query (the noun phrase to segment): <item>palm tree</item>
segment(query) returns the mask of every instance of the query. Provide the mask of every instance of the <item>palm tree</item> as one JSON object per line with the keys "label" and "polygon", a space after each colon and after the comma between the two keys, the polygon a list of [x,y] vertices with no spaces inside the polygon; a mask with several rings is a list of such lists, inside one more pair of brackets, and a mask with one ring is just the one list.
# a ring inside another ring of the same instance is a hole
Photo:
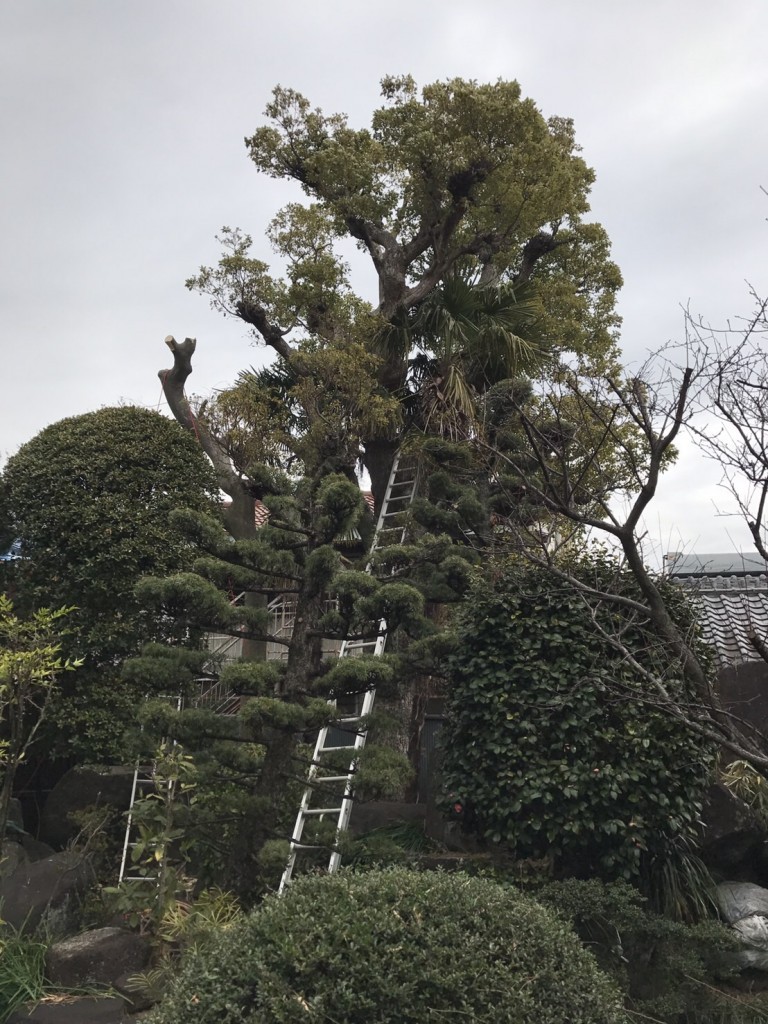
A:
{"label": "palm tree", "polygon": [[471,435],[477,428],[478,401],[488,388],[502,380],[528,373],[541,363],[547,352],[536,334],[536,325],[542,311],[540,301],[532,284],[480,286],[460,277],[451,277],[437,287],[421,305],[409,311],[400,322],[386,328],[377,341],[378,349],[388,356],[398,353],[408,364],[403,400],[408,420],[424,432],[456,439]]}

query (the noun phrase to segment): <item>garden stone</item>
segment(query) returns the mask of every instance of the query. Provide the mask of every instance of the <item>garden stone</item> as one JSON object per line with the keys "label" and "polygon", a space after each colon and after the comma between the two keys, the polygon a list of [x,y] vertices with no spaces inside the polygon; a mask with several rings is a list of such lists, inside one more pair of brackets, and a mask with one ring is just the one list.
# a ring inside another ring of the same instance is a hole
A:
{"label": "garden stone", "polygon": [[112,986],[121,975],[137,973],[147,965],[150,954],[150,945],[147,938],[117,927],[104,927],[76,935],[57,943],[50,947],[46,956],[46,969],[49,980],[61,988],[82,988],[92,986]]}
{"label": "garden stone", "polygon": [[6,841],[3,848],[2,856],[0,859],[0,880],[12,875],[21,865],[29,863],[31,859],[23,847],[18,842]]}
{"label": "garden stone", "polygon": [[91,768],[78,767],[70,770],[61,778],[49,795],[42,813],[39,834],[41,839],[55,848],[62,849],[78,834],[80,827],[71,818],[72,813],[93,806],[110,806],[121,812],[128,809],[132,784],[133,768],[112,768],[101,772]]}
{"label": "garden stone", "polygon": [[92,878],[92,873],[88,860],[75,851],[64,851],[33,863],[21,862],[12,873],[0,881],[0,902],[3,920],[12,928],[30,933],[43,924],[52,937],[62,937],[76,929],[83,894]]}
{"label": "garden stone", "polygon": [[18,838],[17,842],[25,852],[29,858],[30,862],[34,862],[45,859],[51,856],[56,852],[50,845],[35,839],[31,835],[24,834]]}
{"label": "garden stone", "polygon": [[123,997],[134,1020],[139,1019],[136,1015],[148,1010],[158,1001],[159,996],[150,994],[146,989],[138,989],[130,983],[134,972],[127,972],[116,978],[112,985],[113,989]]}
{"label": "garden stone", "polygon": [[22,808],[20,800],[17,798],[11,798],[9,806],[8,819],[9,824],[23,830],[24,826]]}
{"label": "garden stone", "polygon": [[751,883],[729,881],[720,884],[717,888],[719,905],[724,919],[728,924],[733,925],[747,917],[758,915],[768,918],[768,889]]}
{"label": "garden stone", "polygon": [[717,887],[719,905],[724,919],[740,937],[744,943],[744,949],[733,954],[733,962],[741,969],[764,972],[768,970],[768,889],[750,883],[726,882]]}
{"label": "garden stone", "polygon": [[77,997],[64,1002],[40,1002],[31,1010],[17,1010],[8,1019],[7,1024],[72,1024],[127,1024],[132,1019],[127,1016],[122,999],[110,997]]}

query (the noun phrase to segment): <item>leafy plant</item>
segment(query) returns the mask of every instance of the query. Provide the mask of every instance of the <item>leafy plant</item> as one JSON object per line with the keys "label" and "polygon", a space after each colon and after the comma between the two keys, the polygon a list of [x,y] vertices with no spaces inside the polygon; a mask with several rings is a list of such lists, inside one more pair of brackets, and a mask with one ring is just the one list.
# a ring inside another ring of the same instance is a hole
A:
{"label": "leafy plant", "polygon": [[127,924],[143,932],[154,932],[168,910],[175,905],[180,895],[191,892],[195,881],[186,875],[183,854],[185,843],[185,829],[179,824],[178,815],[184,811],[184,799],[195,787],[196,768],[193,760],[180,745],[167,740],[159,744],[153,764],[154,790],[135,802],[130,811],[135,838],[130,850],[132,878],[115,887],[104,887],[102,892],[113,912],[120,914]]}
{"label": "leafy plant", "polygon": [[154,1001],[158,1001],[171,982],[178,965],[178,954],[184,952],[199,953],[223,933],[238,923],[242,917],[242,911],[233,893],[214,888],[198,893],[194,900],[175,900],[167,904],[162,918],[156,928],[155,937],[160,943],[157,964],[150,969],[132,976],[126,981],[129,990],[147,995]]}
{"label": "leafy plant", "polygon": [[768,1019],[768,1007],[729,987],[729,955],[740,945],[731,931],[713,919],[694,925],[673,921],[655,912],[637,890],[622,880],[605,884],[595,879],[585,880],[567,879],[533,887],[530,892],[538,901],[555,910],[569,921],[601,966],[624,992],[628,1010],[632,1021],[652,1020],[664,1024],[753,1024]]}
{"label": "leafy plant", "polygon": [[292,1022],[347,1024],[417,1024],[472,1020],[476,1024],[619,1024],[625,1020],[616,991],[567,926],[552,913],[516,891],[486,880],[453,873],[415,872],[400,868],[359,873],[345,872],[332,876],[303,876],[281,898],[270,897],[255,911],[200,953],[187,958],[167,997],[148,1019],[158,1024],[284,1024]]}
{"label": "leafy plant", "polygon": [[[449,661],[448,719],[443,735],[443,775],[447,791],[458,795],[466,808],[462,824],[514,859],[550,857],[558,875],[638,878],[648,857],[658,866],[667,855],[674,857],[681,842],[694,836],[703,797],[714,761],[713,745],[656,710],[623,657],[598,630],[617,631],[636,658],[664,668],[669,690],[685,695],[685,686],[659,650],[648,627],[610,607],[589,608],[578,592],[549,575],[506,561],[477,572],[474,588],[462,614],[455,651]],[[616,566],[599,559],[582,567],[585,579],[616,579]],[[631,593],[631,582],[618,574],[618,585]]]}
{"label": "leafy plant", "polygon": [[4,1023],[14,1011],[26,1002],[39,999],[45,991],[45,961],[46,945],[42,942],[10,930],[7,924],[1,922],[3,930],[0,934],[0,1024]]}
{"label": "leafy plant", "polygon": [[764,827],[768,827],[768,780],[745,760],[734,760],[720,773],[720,779],[735,795],[749,806],[758,818]]}
{"label": "leafy plant", "polygon": [[79,666],[80,661],[64,658],[62,653],[63,618],[73,609],[65,608],[54,610],[44,608],[35,612],[27,621],[14,614],[14,606],[6,596],[0,594],[0,769],[0,857],[2,853],[16,772],[26,757],[42,726],[60,675]]}

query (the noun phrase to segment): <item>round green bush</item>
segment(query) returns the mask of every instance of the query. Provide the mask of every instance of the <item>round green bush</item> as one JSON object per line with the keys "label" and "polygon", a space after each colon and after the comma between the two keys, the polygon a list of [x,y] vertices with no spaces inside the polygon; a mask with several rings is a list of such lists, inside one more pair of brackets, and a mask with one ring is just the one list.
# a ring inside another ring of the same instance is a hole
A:
{"label": "round green bush", "polygon": [[564,921],[519,892],[489,880],[455,874],[389,869],[376,871],[299,878],[282,898],[270,897],[240,925],[225,933],[185,962],[169,994],[149,1019],[155,1024],[362,1024],[470,1024],[616,1024],[625,1020],[617,992]]}

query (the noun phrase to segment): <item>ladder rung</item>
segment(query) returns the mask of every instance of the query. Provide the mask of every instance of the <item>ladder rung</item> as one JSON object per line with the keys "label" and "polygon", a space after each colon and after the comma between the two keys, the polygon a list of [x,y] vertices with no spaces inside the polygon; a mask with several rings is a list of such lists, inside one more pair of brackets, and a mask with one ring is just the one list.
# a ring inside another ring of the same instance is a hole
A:
{"label": "ladder rung", "polygon": [[[301,844],[301,837],[306,819],[311,816],[338,815],[336,826],[339,832],[347,828],[352,804],[350,791],[356,767],[367,737],[367,729],[356,729],[340,730],[356,736],[353,743],[340,746],[316,746],[301,808],[298,813],[290,854],[280,881],[279,892],[283,892],[291,880],[299,851],[303,849],[318,849],[317,845]],[[399,452],[395,455],[371,547],[372,552],[383,546],[392,546],[403,543],[406,537],[408,522],[408,509],[416,493],[419,474],[419,460],[410,455],[402,461]],[[346,783],[341,806],[324,808],[305,808],[312,798],[312,785],[327,783]],[[386,622],[382,619],[377,637],[368,640],[344,641],[338,655],[344,656],[372,652],[375,656],[383,653],[387,634]],[[350,757],[350,769],[346,775],[328,775],[321,778],[317,773],[318,769],[322,770],[322,755],[343,751]],[[360,723],[362,716],[343,716],[328,728],[338,728],[345,723]],[[331,874],[339,867],[340,851],[334,850],[327,869]],[[370,689],[366,695],[363,707],[368,715],[373,707],[374,690]],[[323,729],[317,741],[323,743],[329,733]],[[399,522],[387,525],[386,520],[399,517]],[[372,560],[365,571],[372,572]],[[336,701],[328,701],[336,707]]]}

